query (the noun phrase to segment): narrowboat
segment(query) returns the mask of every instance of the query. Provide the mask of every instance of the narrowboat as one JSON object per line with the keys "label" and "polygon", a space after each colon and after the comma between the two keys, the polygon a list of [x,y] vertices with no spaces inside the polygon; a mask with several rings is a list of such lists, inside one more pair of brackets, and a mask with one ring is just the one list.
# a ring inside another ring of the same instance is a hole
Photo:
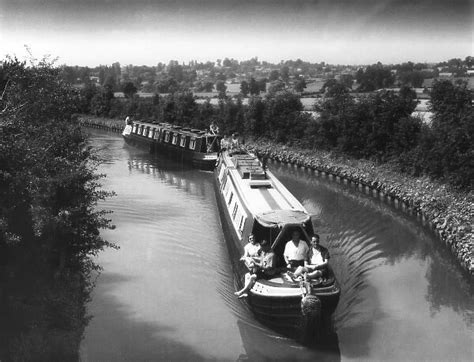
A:
{"label": "narrowboat", "polygon": [[223,151],[220,155],[217,166],[214,172],[217,201],[235,276],[236,286],[239,290],[244,284],[245,275],[248,271],[247,266],[240,260],[250,233],[259,242],[264,239],[270,242],[272,251],[275,253],[277,273],[270,279],[258,279],[245,299],[250,309],[259,321],[277,331],[307,344],[317,343],[326,336],[333,335],[332,315],[336,308],[340,297],[340,288],[330,265],[325,277],[313,282],[295,282],[288,273],[283,256],[285,245],[291,238],[293,231],[298,230],[304,242],[309,243],[310,237],[314,232],[311,217],[303,206],[259,160],[255,155],[244,151],[231,152]]}
{"label": "narrowboat", "polygon": [[127,118],[125,127],[122,133],[124,140],[129,144],[135,145],[147,148],[150,152],[159,153],[163,153],[172,156],[179,162],[186,162],[192,164],[194,167],[207,170],[213,170],[216,164],[220,145],[220,136],[210,131],[205,131],[178,126],[166,123],[135,121],[132,122]]}

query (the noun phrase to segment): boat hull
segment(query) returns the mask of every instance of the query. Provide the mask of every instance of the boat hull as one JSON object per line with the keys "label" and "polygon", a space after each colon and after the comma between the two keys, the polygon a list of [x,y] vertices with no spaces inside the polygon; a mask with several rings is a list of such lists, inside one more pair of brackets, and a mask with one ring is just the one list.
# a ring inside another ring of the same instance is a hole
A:
{"label": "boat hull", "polygon": [[180,163],[186,163],[192,165],[193,167],[205,170],[214,170],[218,154],[216,153],[203,153],[185,149],[177,146],[160,142],[150,138],[134,134],[130,134],[128,135],[123,135],[124,141],[128,144],[148,150],[151,153],[165,155]]}

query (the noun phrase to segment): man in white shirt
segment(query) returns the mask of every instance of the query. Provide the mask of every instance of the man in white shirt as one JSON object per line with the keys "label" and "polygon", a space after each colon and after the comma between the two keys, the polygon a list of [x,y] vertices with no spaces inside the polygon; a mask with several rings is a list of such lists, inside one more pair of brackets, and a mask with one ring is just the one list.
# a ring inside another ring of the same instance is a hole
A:
{"label": "man in white shirt", "polygon": [[304,261],[308,259],[309,247],[305,241],[300,240],[300,233],[297,229],[292,234],[292,239],[286,243],[284,253],[283,255],[288,269],[293,269],[299,266],[304,266]]}
{"label": "man in white shirt", "polygon": [[328,249],[324,247],[319,244],[320,239],[319,235],[315,234],[311,240],[311,248],[309,252],[307,261],[306,261],[304,266],[299,266],[294,273],[288,272],[288,274],[293,280],[297,280],[299,276],[300,277],[304,276],[305,280],[315,279],[323,276],[327,273],[327,269],[328,261],[330,257]]}

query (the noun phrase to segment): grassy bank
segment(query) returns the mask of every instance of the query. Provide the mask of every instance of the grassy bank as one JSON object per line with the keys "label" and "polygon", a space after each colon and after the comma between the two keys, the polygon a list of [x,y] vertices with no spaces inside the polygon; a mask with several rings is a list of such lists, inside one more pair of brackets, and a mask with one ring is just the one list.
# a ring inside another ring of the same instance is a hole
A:
{"label": "grassy bank", "polygon": [[[371,161],[345,157],[328,152],[289,147],[266,140],[247,141],[248,148],[277,161],[294,164],[336,176],[363,187],[367,187],[401,203],[412,213],[420,215],[430,226],[448,247],[464,270],[472,276],[474,275],[474,257],[473,253],[474,237],[472,222],[474,215],[474,196],[473,192],[457,190],[447,185],[434,181],[427,177],[413,177],[399,172],[389,164],[377,164]],[[90,116],[80,116],[82,125],[114,130],[123,128],[123,120],[101,118]]]}

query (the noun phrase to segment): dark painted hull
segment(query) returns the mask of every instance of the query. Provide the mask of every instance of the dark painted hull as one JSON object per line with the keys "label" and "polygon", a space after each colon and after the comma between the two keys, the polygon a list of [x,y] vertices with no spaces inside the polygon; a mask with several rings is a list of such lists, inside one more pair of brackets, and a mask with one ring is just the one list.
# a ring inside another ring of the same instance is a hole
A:
{"label": "dark painted hull", "polygon": [[172,157],[174,161],[187,163],[193,166],[193,167],[205,170],[212,170],[215,168],[217,157],[217,153],[205,153],[184,149],[178,146],[159,142],[153,139],[133,134],[123,135],[124,140],[128,144],[146,149],[151,153],[162,154]]}
{"label": "dark painted hull", "polygon": [[[320,288],[314,288],[312,294],[318,297],[321,301],[322,308],[318,327],[317,335],[313,334],[308,336],[308,331],[301,310],[301,295],[280,297],[259,295],[250,291],[245,301],[257,319],[264,324],[282,334],[308,344],[315,344],[333,338],[334,334],[333,327],[332,316],[338,304],[340,295],[340,289],[335,279],[330,285]],[[240,241],[232,226],[232,222],[224,200],[221,195],[216,172],[214,183],[217,201],[223,229],[232,264],[237,289],[241,289],[244,284],[245,275],[248,271],[243,262],[240,261],[241,253]],[[299,290],[298,286],[294,285],[294,288]]]}

